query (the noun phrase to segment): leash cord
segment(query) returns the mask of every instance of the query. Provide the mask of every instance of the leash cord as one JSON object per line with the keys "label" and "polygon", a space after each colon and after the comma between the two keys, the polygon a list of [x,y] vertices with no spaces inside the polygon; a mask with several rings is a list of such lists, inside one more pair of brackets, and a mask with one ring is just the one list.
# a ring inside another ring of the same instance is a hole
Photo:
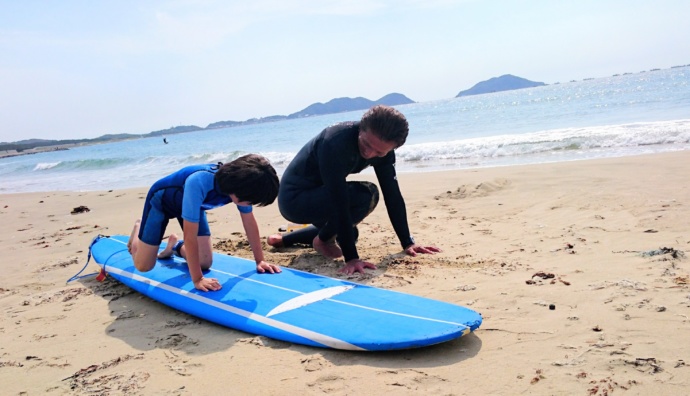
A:
{"label": "leash cord", "polygon": [[88,249],[87,261],[82,269],[77,273],[66,281],[66,285],[73,281],[87,277],[94,276],[99,274],[99,272],[92,273],[79,276],[86,268],[88,265],[92,256],[92,248],[95,243],[100,239],[106,236],[99,234],[93,239]]}

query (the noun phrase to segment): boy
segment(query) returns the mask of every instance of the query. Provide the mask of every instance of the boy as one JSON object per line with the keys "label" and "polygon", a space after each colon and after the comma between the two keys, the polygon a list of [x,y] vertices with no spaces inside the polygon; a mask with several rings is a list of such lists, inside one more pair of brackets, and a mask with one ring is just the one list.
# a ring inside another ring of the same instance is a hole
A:
{"label": "boy", "polygon": [[[232,202],[237,206],[259,272],[280,273],[280,267],[264,261],[258,226],[252,212],[252,205],[265,206],[270,204],[277,198],[279,183],[276,172],[266,158],[255,154],[248,154],[226,164],[188,166],[155,182],[148,192],[144,207],[142,218],[136,221],[128,243],[129,250],[139,271],[145,272],[153,269],[157,258],[168,258],[175,252],[186,259],[195,288],[204,291],[215,291],[222,288],[217,279],[204,277],[202,271],[210,268],[212,264],[212,247],[210,230],[206,217],[206,211]],[[183,242],[174,234],[170,234],[167,247],[157,255],[168,221],[176,217],[183,230]]]}

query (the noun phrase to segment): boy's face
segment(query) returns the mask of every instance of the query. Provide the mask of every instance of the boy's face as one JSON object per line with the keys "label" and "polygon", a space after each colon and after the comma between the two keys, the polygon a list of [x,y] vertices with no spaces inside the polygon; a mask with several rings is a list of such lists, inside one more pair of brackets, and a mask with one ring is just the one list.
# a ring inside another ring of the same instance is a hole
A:
{"label": "boy's face", "polygon": [[238,206],[252,206],[252,204],[250,202],[246,201],[240,201],[235,194],[231,194],[229,195],[232,200],[232,202]]}

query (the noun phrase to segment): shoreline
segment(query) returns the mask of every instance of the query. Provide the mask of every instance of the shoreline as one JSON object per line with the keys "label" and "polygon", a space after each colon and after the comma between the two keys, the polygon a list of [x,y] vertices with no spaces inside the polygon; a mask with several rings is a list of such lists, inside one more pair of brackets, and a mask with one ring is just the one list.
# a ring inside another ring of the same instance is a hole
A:
{"label": "shoreline", "polygon": [[[4,224],[0,242],[6,260],[0,271],[0,305],[5,313],[0,321],[0,378],[8,394],[84,394],[109,392],[115,394],[224,394],[230,383],[237,394],[419,394],[610,394],[630,390],[635,394],[682,394],[690,384],[690,349],[685,340],[690,327],[690,233],[686,224],[690,214],[690,150],[632,156],[541,164],[398,174],[411,228],[418,243],[442,247],[443,253],[413,257],[403,256],[382,203],[360,226],[359,254],[379,267],[363,276],[344,277],[337,272],[342,263],[324,259],[309,249],[265,249],[267,260],[285,266],[467,306],[483,314],[484,322],[475,333],[433,347],[387,353],[357,353],[304,347],[224,328],[165,307],[111,280],[100,283],[89,277],[65,285],[65,281],[84,266],[89,243],[96,234],[128,234],[140,211],[147,188],[81,192],[0,193],[0,217]],[[237,211],[221,208],[208,213],[216,251],[251,258]],[[286,223],[275,204],[254,210],[263,237]],[[78,206],[89,207],[88,213],[70,214]],[[167,232],[180,232],[176,222],[171,222]],[[94,272],[97,266],[91,261],[84,273]],[[374,175],[356,175],[355,179],[375,179]],[[216,380],[220,369],[224,381]]]}
{"label": "shoreline", "polygon": [[[398,175],[426,175],[441,172],[471,172],[476,170],[530,166],[547,166],[562,163],[594,161],[652,155],[660,155],[677,152],[690,151],[690,148],[681,147],[648,153],[637,153],[613,154],[606,156],[591,158],[583,158],[579,157],[544,160],[533,162],[527,162],[523,159],[508,158],[490,159],[481,164],[475,163],[457,169],[456,164],[447,164],[454,161],[445,160],[435,161],[431,164],[424,163],[420,165],[415,162],[399,161],[397,165]],[[77,190],[73,189],[34,191],[4,191],[0,187],[0,196],[8,194],[27,194],[36,193],[63,192],[85,193],[90,192],[141,189],[148,189],[150,182],[145,185],[135,186],[118,186],[105,188]],[[367,168],[358,175],[351,175],[350,179],[362,178],[375,181],[374,173],[372,168]],[[278,174],[281,178],[283,167],[277,167]],[[160,177],[166,175],[161,173]]]}

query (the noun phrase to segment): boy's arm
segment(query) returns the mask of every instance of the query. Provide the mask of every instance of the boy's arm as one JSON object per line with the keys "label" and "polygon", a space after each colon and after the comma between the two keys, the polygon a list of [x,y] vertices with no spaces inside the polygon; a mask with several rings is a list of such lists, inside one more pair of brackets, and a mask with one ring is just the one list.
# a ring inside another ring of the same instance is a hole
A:
{"label": "boy's arm", "polygon": [[265,272],[274,273],[278,273],[282,271],[278,266],[264,261],[264,257],[258,225],[252,212],[246,213],[239,212],[247,238],[257,264],[257,271],[261,273]]}
{"label": "boy's arm", "polygon": [[190,222],[186,220],[184,220],[183,232],[185,244],[186,259],[191,277],[194,284],[195,288],[204,291],[212,291],[219,290],[221,287],[216,278],[205,278],[203,275],[199,258],[198,233],[199,223]]}

